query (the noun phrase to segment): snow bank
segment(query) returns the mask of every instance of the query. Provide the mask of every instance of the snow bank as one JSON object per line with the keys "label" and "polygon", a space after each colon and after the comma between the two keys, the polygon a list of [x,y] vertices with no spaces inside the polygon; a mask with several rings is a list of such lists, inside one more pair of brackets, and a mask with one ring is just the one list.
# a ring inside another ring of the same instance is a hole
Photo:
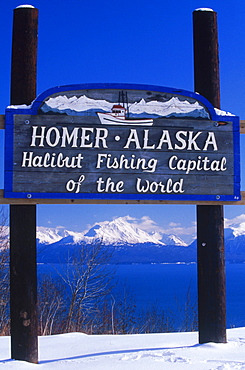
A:
{"label": "snow bank", "polygon": [[245,328],[228,329],[228,343],[224,344],[209,343],[201,345],[198,344],[198,333],[176,333],[125,335],[100,335],[90,336],[80,333],[75,333],[41,337],[39,339],[39,364],[37,365],[9,359],[10,347],[10,339],[7,337],[0,337],[0,363],[1,369],[36,369],[48,370],[52,369],[67,370],[71,369],[102,370],[118,370],[122,369],[129,370],[153,370],[157,369],[172,370],[181,370],[185,369],[192,370],[211,370],[245,369]]}

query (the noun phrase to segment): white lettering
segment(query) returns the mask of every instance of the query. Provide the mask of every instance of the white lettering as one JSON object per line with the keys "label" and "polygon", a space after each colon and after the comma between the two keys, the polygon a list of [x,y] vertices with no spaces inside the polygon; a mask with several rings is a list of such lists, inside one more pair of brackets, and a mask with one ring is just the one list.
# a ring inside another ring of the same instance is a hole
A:
{"label": "white lettering", "polygon": [[93,132],[93,128],[86,128],[82,127],[81,130],[82,130],[81,139],[81,143],[80,147],[86,148],[90,148],[94,145],[93,144],[92,142],[85,144],[87,143],[85,142],[90,140],[90,134],[86,134],[88,130],[91,134]]}
{"label": "white lettering", "polygon": [[152,158],[148,159],[144,158],[136,158],[136,155],[132,154],[130,158],[125,158],[127,157],[123,154],[118,157],[114,157],[113,158],[111,154],[101,154],[101,153],[97,155],[97,159],[96,168],[100,169],[104,167],[108,169],[123,169],[130,170],[128,169],[135,170],[141,170],[144,172],[155,172],[156,170],[157,163],[157,159]]}
{"label": "white lettering", "polygon": [[106,139],[108,135],[108,130],[103,128],[97,128],[96,131],[95,143],[94,147],[96,148],[100,148],[100,144],[99,146],[100,141],[101,141],[103,149],[104,148],[108,148],[107,146]]}
{"label": "white lettering", "polygon": [[79,181],[69,180],[66,184],[66,190],[69,192],[73,192],[75,189],[75,193],[79,193],[80,191],[81,186],[83,181],[85,180],[85,176],[84,175],[80,175],[80,176],[78,180]]}
{"label": "white lettering", "polygon": [[188,142],[188,146],[187,150],[192,150],[192,145],[194,148],[193,150],[201,150],[198,146],[195,141],[202,132],[197,132],[195,136],[193,137],[194,132],[190,131],[189,134]]}
{"label": "white lettering", "polygon": [[161,181],[157,182],[155,181],[151,182],[148,180],[142,180],[141,178],[137,178],[136,183],[136,188],[137,192],[142,193],[157,193],[155,192],[162,193],[184,193],[183,186],[183,179],[179,179],[181,180],[175,182],[170,178],[164,183]]}
{"label": "white lettering", "polygon": [[162,135],[159,141],[158,147],[155,149],[160,149],[162,148],[162,144],[165,143],[168,145],[168,151],[169,149],[171,150],[173,149],[170,137],[169,132],[168,130],[163,130],[162,133]]}
{"label": "white lettering", "polygon": [[180,150],[182,150],[186,148],[186,138],[184,138],[180,136],[182,135],[186,137],[187,135],[187,131],[178,131],[176,134],[176,139],[183,145],[179,146],[176,143],[175,145],[175,149]]}
{"label": "white lettering", "polygon": [[208,132],[208,136],[206,140],[205,145],[203,149],[203,151],[206,151],[209,145],[212,145],[213,146],[213,150],[215,151],[219,150],[218,149],[215,137],[214,132]]}
{"label": "white lettering", "polygon": [[[32,135],[31,142],[30,146],[34,147],[37,146],[42,147],[47,146],[54,147],[58,146],[63,147],[71,146],[73,148],[81,147],[84,148],[93,148],[91,147],[100,148],[107,148],[107,144],[106,140],[108,136],[108,130],[104,128],[96,128],[78,127],[74,127],[70,132],[68,127],[62,127],[60,128],[56,127],[36,126],[32,126]],[[95,129],[95,134],[92,138],[91,135],[94,131]]]}
{"label": "white lettering", "polygon": [[149,130],[144,130],[144,140],[143,140],[144,142],[143,149],[155,149],[155,144],[151,145],[152,146],[148,146],[148,140]]}
{"label": "white lettering", "polygon": [[135,143],[135,148],[137,149],[141,149],[141,148],[138,136],[137,131],[136,129],[130,129],[130,133],[128,137],[126,145],[123,147],[126,149],[128,149],[131,143]]}
{"label": "white lettering", "polygon": [[33,152],[23,152],[22,161],[22,167],[45,167],[45,168],[49,167],[53,168],[57,167],[62,168],[62,167],[71,168],[82,168],[82,160],[85,158],[79,153],[75,156],[70,156],[72,157],[66,156],[65,158],[63,153],[57,153],[59,154],[54,153],[50,154],[51,153],[45,153],[43,156],[39,155],[35,156],[34,157]]}
{"label": "white lettering", "polygon": [[123,185],[124,187],[124,182],[122,181],[115,182],[109,177],[104,181],[101,176],[97,181],[98,186],[97,187],[97,191],[100,192],[113,192],[111,193],[119,192],[119,193],[124,191]]}
{"label": "white lettering", "polygon": [[[54,147],[58,145],[60,138],[60,133],[57,127],[52,127],[48,129],[46,135],[46,141],[48,146]],[[54,133],[53,136],[54,136],[53,141],[52,143],[51,138],[52,133]]]}
{"label": "white lettering", "polygon": [[45,126],[41,126],[40,129],[41,127],[41,134],[39,135],[37,135],[37,130],[39,127],[37,126],[32,126],[33,131],[32,132],[32,139],[30,147],[31,146],[36,146],[36,139],[40,139],[40,141],[39,146],[43,147],[44,145],[45,131],[46,127]]}
{"label": "white lettering", "polygon": [[72,131],[70,135],[67,127],[62,127],[63,132],[62,136],[62,140],[61,147],[66,147],[67,145],[67,141],[69,145],[73,139],[72,146],[73,147],[77,147],[78,133],[79,128],[75,127]]}
{"label": "white lettering", "polygon": [[22,167],[32,167],[32,164],[33,152],[23,152],[22,165]]}
{"label": "white lettering", "polygon": [[217,160],[210,160],[206,155],[203,159],[201,156],[198,156],[196,160],[194,159],[189,159],[178,158],[178,156],[174,155],[170,157],[168,164],[170,170],[174,170],[185,171],[186,174],[188,174],[192,171],[196,170],[197,171],[209,171],[209,170],[213,172],[226,171],[227,168],[225,167],[226,163],[226,157],[222,157],[221,159]]}

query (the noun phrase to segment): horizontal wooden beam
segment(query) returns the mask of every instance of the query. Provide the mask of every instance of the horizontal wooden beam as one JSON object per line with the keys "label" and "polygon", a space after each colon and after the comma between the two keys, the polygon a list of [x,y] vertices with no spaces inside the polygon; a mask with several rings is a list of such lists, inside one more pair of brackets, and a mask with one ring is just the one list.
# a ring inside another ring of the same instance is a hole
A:
{"label": "horizontal wooden beam", "polygon": [[[0,129],[4,129],[5,127],[5,115],[0,115]],[[245,120],[240,120],[240,132],[241,134],[245,134]]]}
{"label": "horizontal wooden beam", "polygon": [[215,201],[182,201],[160,200],[153,201],[151,200],[98,200],[76,199],[31,199],[9,198],[4,198],[3,193],[3,189],[0,189],[0,204],[11,204],[20,205],[20,204],[24,205],[31,204],[29,205],[37,204],[35,205],[41,204],[39,205],[50,204],[61,204],[65,205],[72,204],[78,205],[81,204],[159,204],[192,205],[245,205],[245,191],[241,192],[242,199],[239,201],[229,201],[225,202]]}
{"label": "horizontal wooden beam", "polygon": [[245,120],[240,120],[240,134],[245,134]]}

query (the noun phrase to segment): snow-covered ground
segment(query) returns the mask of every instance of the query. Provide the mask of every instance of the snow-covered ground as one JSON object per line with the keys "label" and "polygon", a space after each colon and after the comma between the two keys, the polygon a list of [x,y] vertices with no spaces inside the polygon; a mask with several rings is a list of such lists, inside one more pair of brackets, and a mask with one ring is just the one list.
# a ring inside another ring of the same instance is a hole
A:
{"label": "snow-covered ground", "polygon": [[245,369],[245,328],[227,329],[228,343],[222,344],[210,343],[198,345],[198,333],[177,333],[126,335],[98,335],[90,336],[80,333],[75,333],[52,336],[39,337],[39,365],[18,361],[10,360],[10,337],[0,337],[0,369],[42,369],[46,370],[51,369],[67,370],[71,369],[88,370],[116,370],[120,369],[131,370],[152,370],[156,369],[173,370],[177,369],[182,370],[186,369],[191,370],[210,370]]}

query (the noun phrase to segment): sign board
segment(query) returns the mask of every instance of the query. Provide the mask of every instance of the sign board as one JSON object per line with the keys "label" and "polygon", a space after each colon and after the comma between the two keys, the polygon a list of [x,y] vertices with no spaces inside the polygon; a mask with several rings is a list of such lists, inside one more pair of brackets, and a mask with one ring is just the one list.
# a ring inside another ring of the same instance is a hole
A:
{"label": "sign board", "polygon": [[203,97],[197,94],[185,91],[155,86],[107,84],[86,84],[56,87],[43,93],[28,107],[7,107],[6,114],[5,197],[18,198],[122,199],[183,200],[214,200],[227,201],[240,199],[239,130],[239,117],[218,111]]}

